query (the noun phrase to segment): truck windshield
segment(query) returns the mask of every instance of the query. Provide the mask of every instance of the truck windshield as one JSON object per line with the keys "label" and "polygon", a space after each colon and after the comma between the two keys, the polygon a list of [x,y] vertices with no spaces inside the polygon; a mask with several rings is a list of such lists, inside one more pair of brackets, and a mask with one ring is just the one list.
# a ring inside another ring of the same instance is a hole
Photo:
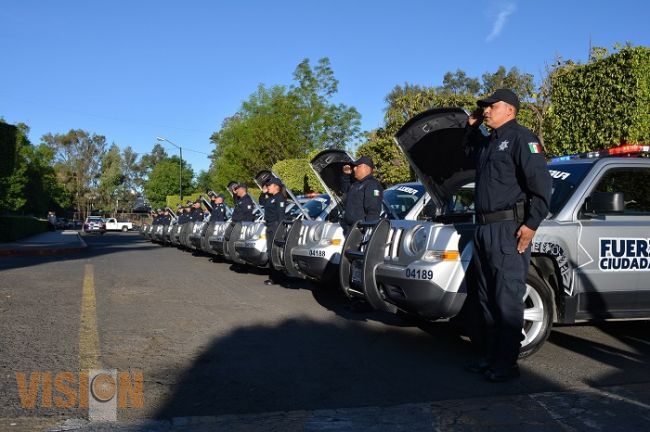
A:
{"label": "truck windshield", "polygon": [[[314,219],[318,217],[322,212],[329,204],[330,200],[330,196],[322,194],[315,198],[301,204],[308,214],[310,218]],[[301,211],[298,206],[292,206],[289,211],[292,218],[296,217],[300,215]]]}
{"label": "truck windshield", "polygon": [[571,196],[586,174],[593,165],[588,163],[558,163],[556,164],[549,164],[548,168],[553,180],[552,194],[550,204],[550,209],[551,214],[555,214],[561,210],[564,205]]}
{"label": "truck windshield", "polygon": [[384,201],[390,208],[392,212],[400,219],[403,219],[422,196],[424,193],[424,187],[420,184],[409,184],[407,185],[397,185],[385,190],[383,195]]}

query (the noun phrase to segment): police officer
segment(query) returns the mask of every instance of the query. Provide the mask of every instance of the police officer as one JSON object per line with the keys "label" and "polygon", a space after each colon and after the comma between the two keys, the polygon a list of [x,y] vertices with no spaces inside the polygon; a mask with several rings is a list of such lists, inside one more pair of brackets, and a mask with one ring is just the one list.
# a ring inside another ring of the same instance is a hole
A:
{"label": "police officer", "polygon": [[346,236],[356,221],[366,221],[379,219],[382,206],[383,194],[383,188],[377,179],[373,176],[374,164],[371,158],[367,156],[363,156],[349,165],[343,167],[342,187],[343,191],[346,195],[345,200],[345,213],[341,223]]}
{"label": "police officer", "polygon": [[248,193],[246,184],[240,183],[232,187],[236,197],[235,202],[235,207],[231,218],[232,222],[251,222],[255,220],[254,213],[255,206],[253,200]]}
{"label": "police officer", "polygon": [[268,180],[266,183],[262,185],[262,191],[258,199],[259,206],[263,209],[265,209],[266,204],[270,198],[271,195],[268,190]]}
{"label": "police officer", "polygon": [[171,222],[171,216],[167,208],[165,208],[161,220],[161,224],[164,225],[169,225]]}
{"label": "police officer", "polygon": [[201,202],[200,198],[197,198],[192,204],[192,206],[190,212],[188,216],[190,222],[202,221],[203,219],[203,213],[201,209]]}
{"label": "police officer", "polygon": [[224,203],[224,194],[218,194],[213,191],[209,191],[208,194],[211,198],[212,202],[212,210],[210,214],[210,222],[221,222],[226,221],[226,207]]}
{"label": "police officer", "polygon": [[[499,89],[490,96],[477,102],[479,107],[470,117],[468,124],[468,142],[476,158],[475,202],[477,225],[474,237],[474,253],[472,261],[476,276],[480,324],[476,330],[476,347],[479,353],[479,360],[466,366],[469,371],[481,373],[491,382],[504,382],[519,376],[517,362],[522,336],[524,307],[523,300],[530,260],[530,244],[537,228],[548,213],[552,182],[539,140],[531,131],[517,123],[516,116],[519,109],[519,98],[509,89]],[[492,132],[487,138],[479,132],[478,127],[483,120]]]}
{"label": "police officer", "polygon": [[270,277],[264,281],[264,285],[272,285],[278,282],[281,275],[274,267],[270,259],[274,237],[280,224],[284,219],[286,207],[286,200],[282,190],[283,187],[281,182],[278,178],[272,177],[266,183],[267,189],[269,196],[267,200],[264,214],[266,226],[266,231],[267,253],[269,257]]}

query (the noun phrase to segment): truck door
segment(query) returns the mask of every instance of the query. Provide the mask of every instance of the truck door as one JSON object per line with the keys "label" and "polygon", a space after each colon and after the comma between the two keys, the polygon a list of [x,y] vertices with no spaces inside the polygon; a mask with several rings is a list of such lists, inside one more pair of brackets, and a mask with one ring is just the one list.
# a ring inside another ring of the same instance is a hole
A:
{"label": "truck door", "polygon": [[623,193],[624,210],[616,213],[602,214],[589,213],[583,205],[578,217],[582,227],[578,248],[579,267],[577,273],[579,300],[578,309],[576,318],[617,318],[650,316],[650,168],[641,166],[627,167],[613,164],[603,169],[588,196],[598,192]]}

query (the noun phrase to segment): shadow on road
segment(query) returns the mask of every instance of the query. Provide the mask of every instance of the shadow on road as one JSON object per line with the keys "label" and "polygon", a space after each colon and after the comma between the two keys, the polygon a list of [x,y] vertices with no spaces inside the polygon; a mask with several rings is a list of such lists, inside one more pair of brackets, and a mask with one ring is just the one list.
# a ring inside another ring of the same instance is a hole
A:
{"label": "shadow on road", "polygon": [[483,381],[482,377],[467,372],[461,367],[468,355],[467,342],[446,336],[445,324],[440,324],[437,334],[380,325],[370,326],[354,322],[346,322],[342,325],[303,320],[289,319],[276,326],[253,326],[240,328],[221,338],[216,339],[179,378],[172,394],[156,414],[157,418],[165,419],[180,416],[209,416],[229,414],[367,406],[384,406],[435,400],[559,389],[525,367],[521,381],[497,386]]}

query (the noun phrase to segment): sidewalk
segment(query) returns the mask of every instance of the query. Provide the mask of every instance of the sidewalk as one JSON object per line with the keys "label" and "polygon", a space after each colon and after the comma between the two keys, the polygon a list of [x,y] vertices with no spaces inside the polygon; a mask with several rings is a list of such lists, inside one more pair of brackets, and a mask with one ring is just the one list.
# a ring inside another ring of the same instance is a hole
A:
{"label": "sidewalk", "polygon": [[167,420],[146,420],[112,423],[94,423],[79,419],[71,419],[62,422],[48,431],[105,432],[111,431],[128,432],[200,432],[215,431],[244,432],[252,431],[295,432],[341,432],[345,431],[384,432],[400,431],[409,432],[478,432],[482,431],[509,432],[524,430],[531,432],[580,431],[595,431],[622,432],[647,430],[650,419],[650,388],[647,383],[598,388],[586,387],[554,392],[448,400],[387,407],[373,407],[284,412],[242,415],[224,415],[212,417],[184,417]]}
{"label": "sidewalk", "polygon": [[7,256],[45,256],[81,252],[87,248],[86,242],[82,239],[78,231],[70,230],[60,231],[47,232],[14,242],[8,243],[0,243],[0,257]]}

